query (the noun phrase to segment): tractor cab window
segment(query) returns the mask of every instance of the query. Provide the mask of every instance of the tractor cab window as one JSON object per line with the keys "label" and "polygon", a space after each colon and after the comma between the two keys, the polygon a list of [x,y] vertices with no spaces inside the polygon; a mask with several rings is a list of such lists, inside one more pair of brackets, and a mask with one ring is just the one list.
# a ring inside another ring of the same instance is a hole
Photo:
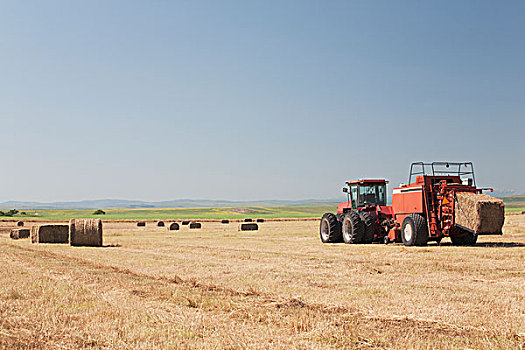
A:
{"label": "tractor cab window", "polygon": [[357,201],[358,195],[357,190],[357,186],[351,186],[351,192],[350,194],[352,207],[353,209],[357,209]]}
{"label": "tractor cab window", "polygon": [[371,184],[369,185],[360,185],[359,188],[358,198],[358,202],[357,206],[360,207],[367,205],[386,205],[386,185],[380,184]]}
{"label": "tractor cab window", "polygon": [[379,185],[377,186],[378,196],[378,200],[377,204],[380,205],[386,205],[386,186],[384,185]]}
{"label": "tractor cab window", "polygon": [[359,206],[368,205],[366,204],[375,205],[376,201],[376,186],[372,185],[363,185],[359,187]]}

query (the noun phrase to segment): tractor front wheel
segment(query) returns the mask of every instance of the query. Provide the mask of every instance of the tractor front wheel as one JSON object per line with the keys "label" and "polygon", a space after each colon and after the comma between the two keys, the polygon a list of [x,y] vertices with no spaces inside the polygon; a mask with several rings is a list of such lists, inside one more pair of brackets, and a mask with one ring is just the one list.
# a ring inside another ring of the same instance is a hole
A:
{"label": "tractor front wheel", "polygon": [[323,215],[320,224],[320,235],[322,243],[333,243],[340,242],[341,238],[341,233],[340,224],[337,219],[336,215],[331,213],[327,213]]}
{"label": "tractor front wheel", "polygon": [[428,241],[428,228],[426,219],[422,215],[418,214],[409,214],[403,221],[401,232],[402,242],[407,246],[425,246]]}
{"label": "tractor front wheel", "polygon": [[344,242],[348,244],[359,243],[363,242],[365,228],[363,223],[358,213],[354,211],[347,212],[343,219],[342,228],[342,237]]}

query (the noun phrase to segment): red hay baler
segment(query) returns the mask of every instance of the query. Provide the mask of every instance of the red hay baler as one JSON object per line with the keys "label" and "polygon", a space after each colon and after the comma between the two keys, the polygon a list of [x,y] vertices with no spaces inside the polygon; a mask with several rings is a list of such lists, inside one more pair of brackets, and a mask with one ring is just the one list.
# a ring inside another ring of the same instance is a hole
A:
{"label": "red hay baler", "polygon": [[383,179],[364,179],[346,182],[343,192],[347,193],[348,200],[338,205],[337,214],[327,213],[323,215],[320,225],[320,235],[323,243],[334,243],[342,241],[346,243],[401,242],[408,246],[426,245],[428,241],[440,242],[443,237],[450,237],[454,245],[474,245],[479,234],[494,234],[501,235],[504,218],[503,204],[499,205],[497,210],[490,213],[491,217],[482,219],[496,221],[495,229],[490,232],[476,232],[473,228],[460,225],[456,222],[456,211],[469,209],[458,206],[456,194],[460,192],[479,194],[484,190],[476,187],[473,167],[472,163],[437,162],[429,163],[418,162],[411,165],[408,185],[403,184],[393,189],[392,206],[386,204],[386,186],[388,182]]}

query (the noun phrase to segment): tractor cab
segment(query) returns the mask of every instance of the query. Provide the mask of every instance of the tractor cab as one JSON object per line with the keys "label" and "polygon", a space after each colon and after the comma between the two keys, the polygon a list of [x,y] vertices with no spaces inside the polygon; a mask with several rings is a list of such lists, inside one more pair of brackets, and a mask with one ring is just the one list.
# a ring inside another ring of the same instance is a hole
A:
{"label": "tractor cab", "polygon": [[357,209],[367,207],[385,206],[387,201],[386,196],[386,187],[387,181],[383,179],[360,179],[346,182],[347,187],[343,187],[343,192],[348,193],[348,201],[344,203],[340,203],[347,209]]}

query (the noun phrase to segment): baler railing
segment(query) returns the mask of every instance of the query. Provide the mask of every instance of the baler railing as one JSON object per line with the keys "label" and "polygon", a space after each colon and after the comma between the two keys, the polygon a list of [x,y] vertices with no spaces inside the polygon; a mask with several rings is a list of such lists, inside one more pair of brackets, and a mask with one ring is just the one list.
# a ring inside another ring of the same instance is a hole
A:
{"label": "baler railing", "polygon": [[[418,162],[412,162],[410,169],[409,179],[408,183],[412,183],[412,177],[419,175],[430,175],[434,176],[441,175],[456,175],[461,177],[464,176],[470,176],[472,179],[472,183],[475,187],[475,181],[474,170],[472,162],[434,162],[430,163]],[[439,167],[444,167],[447,169],[439,169]],[[455,167],[449,170],[450,166]],[[415,167],[420,167],[420,169],[415,169]],[[461,170],[463,166],[466,170]]]}

